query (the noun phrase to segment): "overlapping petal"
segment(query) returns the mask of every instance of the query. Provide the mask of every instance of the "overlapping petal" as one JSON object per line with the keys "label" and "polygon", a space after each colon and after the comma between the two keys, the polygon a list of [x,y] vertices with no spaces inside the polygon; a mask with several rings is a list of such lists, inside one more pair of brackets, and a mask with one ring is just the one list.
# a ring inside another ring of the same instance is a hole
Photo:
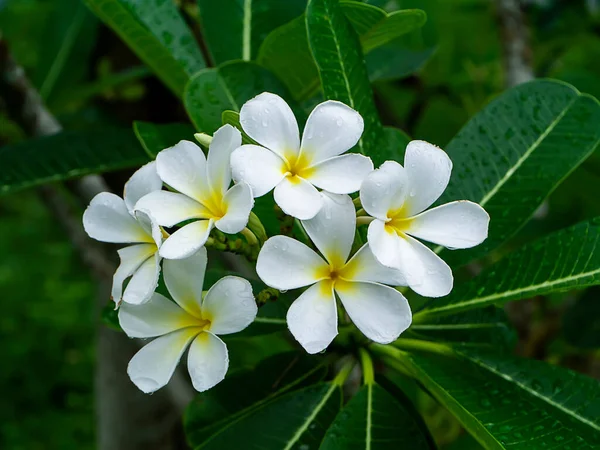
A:
{"label": "overlapping petal", "polygon": [[125,303],[120,307],[118,315],[119,323],[121,327],[129,337],[142,338],[148,338],[163,335],[187,327],[193,326],[198,324],[197,320],[174,303],[158,293],[154,293],[149,301],[142,305],[132,305]]}
{"label": "overlapping petal", "polygon": [[345,155],[333,157],[319,163],[310,169],[307,180],[319,188],[332,193],[341,194],[347,194],[355,192],[359,190],[365,178],[373,169],[373,164],[370,158],[357,154],[349,154]]}
{"label": "overlapping petal", "polygon": [[188,369],[192,383],[195,389],[200,392],[206,391],[214,386],[224,379],[229,364],[228,351],[226,345],[220,338],[209,332],[202,332],[194,340],[190,347],[188,357]]}
{"label": "overlapping petal", "polygon": [[405,297],[395,289],[377,283],[359,282],[342,282],[338,281],[335,286],[335,290],[348,314],[353,322],[365,336],[374,341],[383,344],[387,344],[397,339],[400,334],[410,326],[412,319],[411,309]]}
{"label": "overlapping petal", "polygon": [[222,196],[226,193],[231,183],[231,169],[230,160],[232,152],[241,145],[241,134],[237,129],[232,126],[227,124],[218,129],[214,134],[209,149],[207,160],[207,174],[212,191]]}
{"label": "overlapping petal", "polygon": [[208,220],[199,220],[186,225],[179,229],[165,240],[160,249],[160,255],[166,259],[182,259],[191,256],[204,246],[214,225],[214,221],[210,219]]}
{"label": "overlapping petal", "polygon": [[298,124],[290,107],[282,98],[274,94],[265,92],[255,97],[244,104],[240,111],[240,123],[246,134],[258,143],[268,148],[283,158],[291,156],[297,157],[300,148]]}
{"label": "overlapping petal", "polygon": [[233,177],[236,182],[245,182],[249,184],[252,189],[254,197],[260,197],[271,191],[284,177],[287,169],[284,160],[276,154],[262,147],[254,145],[242,145],[231,154],[231,164]]}
{"label": "overlapping petal", "polygon": [[145,231],[149,235],[153,238],[154,242],[157,247],[161,246],[163,238],[162,231],[158,223],[151,214],[148,210],[139,209],[133,212],[135,218],[140,225]]}
{"label": "overlapping petal", "polygon": [[329,100],[316,106],[309,116],[302,136],[301,151],[302,155],[313,164],[316,164],[343,153],[355,146],[361,137],[364,127],[364,123],[360,114],[348,106],[338,101]]}
{"label": "overlapping petal", "polygon": [[379,262],[388,267],[399,267],[399,256],[400,248],[399,237],[394,229],[388,226],[386,226],[384,222],[378,219],[375,219],[369,224],[367,236],[369,245],[373,253]]}
{"label": "overlapping petal", "polygon": [[308,353],[313,354],[325,350],[338,333],[337,328],[337,309],[332,284],[328,279],[315,284],[308,289],[294,301],[288,310],[286,320],[291,333],[294,337],[304,348]]}
{"label": "overlapping petal", "polygon": [[162,186],[162,181],[158,175],[155,160],[143,166],[135,172],[125,184],[124,189],[124,201],[130,213],[133,212],[135,205],[139,199],[151,192],[160,190]]}
{"label": "overlapping petal", "polygon": [[202,318],[201,307],[204,278],[208,260],[206,248],[201,247],[196,253],[186,259],[166,260],[163,263],[163,274],[165,283],[169,292],[175,301],[186,311],[190,314],[198,318]]}
{"label": "overlapping petal", "polygon": [[210,288],[205,297],[202,308],[203,310],[203,318],[211,321],[210,332],[220,335],[229,334],[241,331],[251,324],[255,318],[257,313],[257,306],[252,291],[252,287],[248,281],[242,278],[234,276],[226,276],[218,281]]}
{"label": "overlapping petal", "polygon": [[254,205],[254,200],[251,188],[248,184],[242,182],[237,184],[227,191],[223,201],[226,206],[226,214],[220,219],[215,222],[215,226],[220,230],[226,233],[233,234],[237,233],[243,230],[247,225],[250,213]]}
{"label": "overlapping petal", "polygon": [[385,266],[377,260],[368,244],[366,244],[361,247],[345,266],[341,275],[345,281],[375,282],[393,286],[406,286],[407,282],[405,276],[401,271],[394,268]]}
{"label": "overlapping petal", "polygon": [[199,146],[189,141],[182,140],[174,146],[159,152],[156,158],[157,167],[157,171],[163,182],[180,192],[196,200],[199,200],[210,195],[210,191],[206,174],[206,158]]}
{"label": "overlapping petal", "polygon": [[154,255],[150,257],[139,266],[133,274],[124,291],[122,298],[124,302],[136,305],[142,304],[146,302],[150,299],[158,284],[160,269],[160,256],[155,252]]}
{"label": "overlapping petal", "polygon": [[155,191],[141,198],[136,204],[136,210],[148,210],[161,226],[171,227],[186,220],[195,219],[206,219],[211,217],[210,211],[200,203],[186,195],[178,193],[165,191]]}
{"label": "overlapping petal", "polygon": [[137,244],[121,248],[118,252],[120,259],[120,264],[114,274],[111,292],[111,296],[114,302],[118,304],[123,300],[123,285],[126,279],[133,275],[137,269],[157,251],[156,246],[152,244]]}
{"label": "overlapping petal", "polygon": [[423,211],[434,203],[441,195],[447,187],[450,177],[452,169],[452,162],[446,153],[441,149],[424,141],[411,141],[408,145],[406,150],[404,167],[406,171],[410,188],[409,199],[407,203],[406,216],[412,216]]}
{"label": "overlapping petal", "polygon": [[185,328],[159,337],[146,345],[136,353],[129,363],[127,370],[128,375],[132,381],[139,389],[145,393],[151,393],[166,385],[172,376],[181,357],[187,347],[191,341],[201,330],[200,328]]}
{"label": "overlapping petal", "polygon": [[281,290],[293,289],[310,285],[328,276],[328,264],[310,248],[300,242],[285,236],[275,236],[266,241],[258,257],[256,270],[259,276],[267,285]]}
{"label": "overlapping petal", "polygon": [[313,218],[322,207],[322,202],[321,195],[312,184],[300,177],[285,177],[275,188],[274,193],[274,200],[285,213],[301,220],[305,220]]}
{"label": "overlapping petal", "polygon": [[405,170],[401,165],[394,161],[386,161],[377,169],[367,175],[360,189],[360,198],[363,207],[368,214],[378,219],[385,221],[388,217],[390,212],[401,210],[404,206],[408,196],[409,181]]}

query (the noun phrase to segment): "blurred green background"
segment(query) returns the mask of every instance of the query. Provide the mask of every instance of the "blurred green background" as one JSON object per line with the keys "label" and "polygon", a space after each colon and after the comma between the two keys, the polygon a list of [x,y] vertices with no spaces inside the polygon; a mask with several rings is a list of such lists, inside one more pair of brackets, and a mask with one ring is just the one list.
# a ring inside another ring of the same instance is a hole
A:
{"label": "blurred green background", "polygon": [[[0,198],[0,291],[3,305],[0,320],[0,397],[0,449],[85,449],[94,447],[93,375],[94,371],[94,285],[63,232],[33,192]],[[158,122],[186,121],[182,106],[149,72],[112,32],[98,22],[79,0],[0,0],[0,30],[16,60],[23,66],[53,113],[67,129],[88,129],[107,124],[129,126],[134,119]],[[412,58],[423,59],[422,69],[401,79],[375,82],[374,90],[384,123],[400,127],[413,137],[444,146],[474,113],[504,89],[505,80],[500,31],[493,1],[486,0],[371,1],[380,6],[425,9],[429,18]],[[567,81],[582,91],[600,97],[600,2],[592,0],[523,0],[530,37],[532,63],[536,77],[550,77]],[[520,336],[517,353],[560,363],[596,377],[600,377],[600,306],[597,288],[582,292],[571,292],[506,306]],[[556,191],[532,221],[512,242],[523,241],[600,214],[600,156],[597,152]],[[477,448],[452,419],[425,395],[419,395],[415,399],[442,448]],[[0,101],[0,145],[25,139],[23,132],[6,117]],[[190,17],[197,13],[194,1],[179,0],[182,10]],[[130,173],[110,174],[112,184],[122,183]]]}

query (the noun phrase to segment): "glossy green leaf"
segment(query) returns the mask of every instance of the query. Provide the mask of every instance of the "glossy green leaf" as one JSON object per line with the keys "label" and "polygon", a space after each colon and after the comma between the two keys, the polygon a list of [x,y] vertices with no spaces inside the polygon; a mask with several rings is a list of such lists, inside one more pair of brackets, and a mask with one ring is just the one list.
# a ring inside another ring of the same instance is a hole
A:
{"label": "glossy green leaf", "polygon": [[121,37],[128,45],[176,95],[181,96],[188,80],[196,72],[206,67],[203,57],[192,33],[188,28],[172,0],[84,0],[87,5],[101,20]]}
{"label": "glossy green leaf", "polygon": [[212,135],[221,125],[222,115],[225,110],[239,111],[244,103],[260,93],[267,91],[277,94],[286,99],[302,123],[303,113],[295,106],[286,89],[277,78],[266,69],[252,62],[234,61],[213,69],[205,69],[196,74],[185,88],[184,101],[187,113],[198,130]]}
{"label": "glossy green leaf", "polygon": [[541,203],[561,182],[570,173],[590,155],[600,142],[600,104],[591,96],[583,95],[567,84],[548,80],[539,80],[518,86],[500,96],[472,119],[447,146],[446,150],[453,162],[454,170],[448,187],[439,203],[457,200],[470,200],[482,205],[491,216],[489,236],[484,243],[472,249],[454,252],[444,252],[443,258],[452,265],[465,263],[492,250],[505,241],[523,226]]}
{"label": "glossy green leaf", "polygon": [[[268,35],[260,47],[257,61],[272,71],[284,82],[294,97],[299,100],[306,99],[318,91],[320,83],[319,73],[309,46],[305,21],[304,17],[299,17],[274,30]],[[397,11],[390,14],[379,8],[363,3],[351,1],[341,3],[342,10],[352,25],[353,29],[359,34],[363,51],[367,53],[384,44],[423,25],[426,19],[425,13],[420,10],[407,10]]]}
{"label": "glossy green leaf", "polygon": [[285,450],[311,448],[316,448],[321,441],[328,427],[337,414],[341,406],[342,398],[340,387],[335,382],[321,383],[296,391],[287,394],[271,402],[236,421],[232,421],[217,433],[204,442],[198,449],[224,449],[247,448],[250,440],[253,447],[258,448]]}
{"label": "glossy green leaf", "polygon": [[80,0],[64,0],[57,3],[52,15],[46,23],[46,27],[40,52],[40,60],[35,69],[33,81],[38,88],[40,96],[47,102],[56,90],[67,86],[71,89],[74,84],[81,81],[86,74],[88,59],[94,47],[98,25],[98,21]]}
{"label": "glossy green leaf", "polygon": [[146,152],[151,159],[154,159],[160,151],[176,144],[181,140],[189,140],[195,142],[194,137],[194,130],[192,126],[188,124],[177,123],[169,124],[155,124],[147,122],[135,121],[133,127],[135,134]]}
{"label": "glossy green leaf", "polygon": [[387,45],[377,48],[365,55],[365,60],[371,82],[379,80],[392,80],[402,78],[414,73],[421,69],[432,56],[437,48],[433,46],[420,49],[414,49],[400,42]]}
{"label": "glossy green leaf", "polygon": [[105,172],[141,166],[150,160],[137,141],[132,130],[108,128],[100,131],[67,131],[51,136],[29,140],[21,143],[0,148],[0,195],[45,183],[79,177],[87,174]]}
{"label": "glossy green leaf", "polygon": [[565,229],[528,244],[517,251],[507,256],[469,282],[457,285],[449,296],[435,300],[429,308],[416,314],[413,320],[420,323],[428,318],[482,307],[554,292],[576,289],[600,283],[600,217]]}
{"label": "glossy green leaf", "polygon": [[509,323],[503,310],[494,306],[485,307],[470,311],[438,317],[435,316],[416,321],[405,334],[408,337],[416,337],[422,339],[452,343],[459,343],[469,345],[481,345],[510,349],[514,348],[516,341],[516,332]]}
{"label": "glossy green leaf", "polygon": [[364,120],[364,132],[357,145],[358,150],[367,156],[378,146],[378,142],[382,134],[382,128],[375,105],[358,37],[349,22],[346,18],[338,0],[309,0],[306,15],[306,21],[310,48],[318,68],[325,97],[343,102],[360,113]]}
{"label": "glossy green leaf", "polygon": [[404,448],[415,450],[435,449],[432,439],[418,423],[419,418],[415,418],[404,406],[382,387],[374,383],[363,386],[357,394],[348,402],[329,428],[319,449],[321,450],[384,449],[394,450]]}
{"label": "glossy green leaf", "polygon": [[384,127],[382,135],[379,142],[379,145],[371,149],[370,156],[376,168],[387,160],[392,160],[403,163],[405,150],[407,145],[411,139],[404,131],[391,127]]}
{"label": "glossy green leaf", "polygon": [[215,64],[218,65],[231,60],[242,59],[248,61],[256,58],[260,45],[269,33],[276,28],[303,14],[306,4],[306,0],[224,0],[217,1],[211,0],[198,0],[203,33]]}
{"label": "glossy green leaf", "polygon": [[473,349],[464,349],[457,352],[458,359],[446,356],[411,354],[402,353],[398,360],[403,368],[411,373],[439,402],[451,412],[472,435],[487,449],[501,449],[528,450],[536,448],[559,448],[563,450],[591,450],[600,446],[600,385],[598,381],[565,369],[542,362]]}
{"label": "glossy green leaf", "polygon": [[326,370],[323,359],[296,352],[288,352],[273,356],[262,361],[252,370],[244,370],[228,375],[225,380],[214,388],[206,392],[198,394],[194,400],[188,406],[184,415],[184,425],[189,444],[193,447],[200,445],[210,436],[234,421],[238,420],[277,397],[285,393],[319,381],[324,377]]}

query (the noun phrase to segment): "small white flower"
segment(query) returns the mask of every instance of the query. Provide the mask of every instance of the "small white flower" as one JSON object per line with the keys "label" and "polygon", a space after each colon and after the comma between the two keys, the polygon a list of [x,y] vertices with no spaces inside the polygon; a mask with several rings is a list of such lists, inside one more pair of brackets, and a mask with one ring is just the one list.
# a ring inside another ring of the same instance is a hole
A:
{"label": "small white flower", "polygon": [[247,183],[240,183],[230,188],[231,180],[230,155],[233,150],[241,145],[241,133],[231,125],[224,125],[214,134],[209,150],[207,159],[198,145],[188,141],[182,141],[173,147],[161,151],[156,158],[158,174],[165,184],[180,192],[157,191],[145,196],[138,201],[135,208],[150,211],[160,225],[168,227],[193,219],[194,221],[185,225],[168,237],[160,248],[160,256],[169,259],[181,259],[192,255],[204,245],[213,227],[231,235],[243,230],[247,223],[254,201],[250,187]]}
{"label": "small white flower", "polygon": [[154,294],[149,302],[143,305],[131,305],[123,304],[119,311],[119,323],[129,337],[144,338],[158,337],[136,353],[129,363],[127,372],[134,384],[145,393],[154,392],[168,383],[182,355],[189,346],[188,368],[194,388],[201,392],[211,388],[223,380],[228,368],[228,353],[226,345],[218,336],[239,332],[252,323],[258,312],[250,283],[246,280],[233,276],[224,277],[212,286],[202,299],[202,290],[207,261],[206,248],[201,248],[197,253],[187,259],[175,260],[165,260],[163,269],[166,286],[176,303],[172,302],[158,293]]}
{"label": "small white flower", "polygon": [[277,236],[269,239],[262,248],[257,261],[257,271],[260,277],[267,285],[282,290],[292,289],[312,285],[294,301],[287,313],[287,323],[292,334],[309,353],[316,353],[325,349],[337,335],[337,312],[335,294],[337,294],[353,322],[368,338],[380,343],[391,343],[410,325],[412,318],[410,307],[404,296],[396,290],[385,285],[404,285],[405,281],[400,272],[382,265],[374,258],[368,245],[364,245],[348,262],[356,228],[355,208],[350,196],[322,193],[323,208],[315,217],[302,223],[308,235],[322,254],[325,260],[314,251],[299,241],[283,236]]}
{"label": "small white flower", "polygon": [[370,158],[357,154],[340,155],[356,145],[361,136],[364,126],[362,116],[341,102],[327,101],[316,106],[309,117],[300,142],[298,125],[292,111],[282,98],[270,93],[262,93],[243,105],[240,112],[240,123],[247,135],[261,145],[244,145],[232,153],[231,162],[234,179],[247,182],[251,187],[255,197],[260,197],[274,189],[274,199],[285,213],[302,220],[313,218],[323,205],[317,188],[333,193],[346,194],[358,191],[364,178],[374,168]]}
{"label": "small white flower", "polygon": [[388,161],[367,176],[360,190],[361,203],[366,212],[375,218],[368,226],[368,241],[376,258],[384,265],[398,269],[403,273],[411,289],[423,296],[436,297],[447,295],[451,291],[453,284],[452,272],[448,265],[430,249],[418,241],[412,236],[450,248],[468,248],[478,245],[486,239],[488,231],[489,215],[480,205],[467,201],[456,201],[424,211],[440,197],[448,184],[452,168],[451,160],[442,149],[423,141],[412,141],[407,145],[404,167],[393,161]]}
{"label": "small white flower", "polygon": [[[158,251],[162,241],[162,231],[150,214],[145,210],[134,211],[134,206],[139,199],[148,193],[162,189],[162,182],[156,171],[156,164],[152,161],[135,172],[125,185],[123,199],[111,193],[106,192],[95,195],[83,216],[83,227],[90,237],[103,242],[116,243],[130,243],[134,244],[118,250],[121,262],[114,275],[111,296],[117,305],[123,301],[134,304],[144,303],[149,300],[157,285],[160,269],[160,257]],[[123,283],[129,276],[131,278],[123,293]]]}

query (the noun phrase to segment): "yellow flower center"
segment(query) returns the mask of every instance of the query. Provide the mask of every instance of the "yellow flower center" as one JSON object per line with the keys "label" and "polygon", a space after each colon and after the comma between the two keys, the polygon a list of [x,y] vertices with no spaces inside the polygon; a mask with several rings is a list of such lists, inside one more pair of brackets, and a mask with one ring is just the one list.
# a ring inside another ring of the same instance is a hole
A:
{"label": "yellow flower center", "polygon": [[402,234],[411,227],[410,225],[414,218],[408,217],[406,202],[401,208],[394,210],[390,210],[387,215],[388,219],[385,224],[385,228],[388,233],[393,233]]}
{"label": "yellow flower center", "polygon": [[301,153],[297,155],[291,152],[287,152],[284,154],[285,162],[283,169],[285,176],[293,183],[299,183],[301,178],[309,178],[314,169],[310,167],[311,162],[310,159]]}

